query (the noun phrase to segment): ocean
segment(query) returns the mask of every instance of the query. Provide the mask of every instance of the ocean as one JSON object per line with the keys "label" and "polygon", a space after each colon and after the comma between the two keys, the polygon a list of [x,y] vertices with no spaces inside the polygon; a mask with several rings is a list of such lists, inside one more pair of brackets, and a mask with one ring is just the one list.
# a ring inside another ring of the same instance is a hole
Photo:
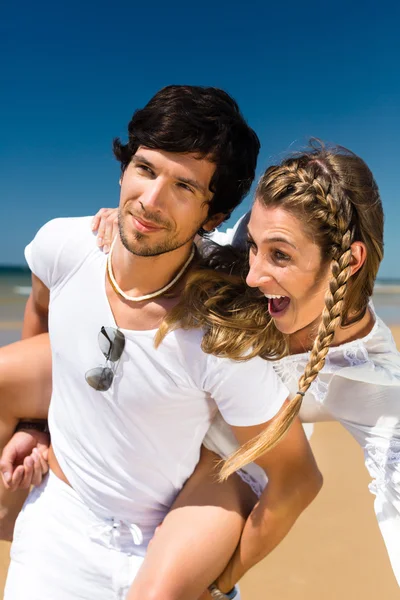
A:
{"label": "ocean", "polygon": [[[0,267],[0,346],[10,343],[19,339],[25,304],[30,292],[31,279],[29,270],[22,268]],[[381,318],[389,325],[396,325],[400,324],[400,280],[387,280],[379,279],[376,284],[373,299],[375,309]]]}
{"label": "ocean", "polygon": [[30,270],[22,268],[16,268],[0,267],[0,346],[10,343],[19,339],[25,304],[30,292],[31,281]]}

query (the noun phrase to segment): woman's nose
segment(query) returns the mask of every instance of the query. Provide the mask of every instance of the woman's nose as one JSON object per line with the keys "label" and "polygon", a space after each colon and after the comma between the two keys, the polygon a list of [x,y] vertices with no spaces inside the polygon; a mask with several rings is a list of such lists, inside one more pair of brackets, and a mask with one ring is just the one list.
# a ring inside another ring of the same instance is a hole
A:
{"label": "woman's nose", "polygon": [[246,282],[249,287],[256,288],[260,288],[271,281],[271,276],[265,272],[265,268],[262,267],[260,260],[252,260],[250,263],[250,269],[246,278]]}

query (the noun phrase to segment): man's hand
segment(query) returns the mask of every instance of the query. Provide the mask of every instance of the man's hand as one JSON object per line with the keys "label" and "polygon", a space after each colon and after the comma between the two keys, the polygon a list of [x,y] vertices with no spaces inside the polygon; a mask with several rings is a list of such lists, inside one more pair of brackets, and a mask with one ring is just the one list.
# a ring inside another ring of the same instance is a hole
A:
{"label": "man's hand", "polygon": [[31,485],[39,485],[49,468],[47,461],[48,450],[50,443],[50,438],[48,434],[30,429],[25,431],[21,430],[14,434],[10,441],[3,450],[0,462],[0,470],[5,487],[12,491],[19,489],[29,489]]}
{"label": "man's hand", "polygon": [[113,240],[118,231],[118,208],[101,208],[92,220],[92,230],[97,232],[97,243],[106,255],[109,251]]}

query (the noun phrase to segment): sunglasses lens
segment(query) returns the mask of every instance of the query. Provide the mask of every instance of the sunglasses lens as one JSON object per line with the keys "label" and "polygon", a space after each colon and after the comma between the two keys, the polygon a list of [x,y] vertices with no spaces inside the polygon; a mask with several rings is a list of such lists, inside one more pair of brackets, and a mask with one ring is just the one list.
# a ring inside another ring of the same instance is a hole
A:
{"label": "sunglasses lens", "polygon": [[99,367],[88,370],[85,376],[85,378],[88,384],[93,388],[98,391],[106,391],[110,388],[113,381],[114,374],[111,368],[105,367]]}
{"label": "sunglasses lens", "polygon": [[125,344],[125,337],[123,333],[119,330],[111,327],[102,327],[98,337],[99,343],[100,348],[105,357],[107,357],[111,362],[115,362],[119,360],[123,352]]}
{"label": "sunglasses lens", "polygon": [[[102,326],[98,338],[99,345],[102,352],[108,361],[115,363],[119,360],[123,352],[125,345],[125,337],[123,333],[115,328]],[[111,387],[114,377],[114,372],[112,368],[106,366],[104,367],[96,367],[86,372],[85,377],[88,384],[94,389],[98,391],[106,391]]]}

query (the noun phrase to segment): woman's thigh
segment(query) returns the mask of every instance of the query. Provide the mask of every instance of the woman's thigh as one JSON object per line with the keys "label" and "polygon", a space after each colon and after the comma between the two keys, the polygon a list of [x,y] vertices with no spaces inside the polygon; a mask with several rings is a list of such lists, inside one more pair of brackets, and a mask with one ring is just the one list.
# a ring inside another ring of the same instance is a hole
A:
{"label": "woman's thigh", "polygon": [[[51,357],[49,337],[46,333],[38,336],[11,344],[0,348],[0,451],[11,438],[20,419],[46,419],[51,395]],[[5,489],[2,481],[0,478],[0,539],[11,540],[13,532],[15,519],[27,495],[27,490],[19,490],[13,493]]]}
{"label": "woman's thigh", "polygon": [[166,600],[197,600],[210,583],[220,575],[228,563],[239,541],[245,521],[255,502],[256,498],[250,488],[236,474],[223,483],[217,482],[215,464],[217,456],[204,448],[201,462],[193,475],[186,484],[151,542],[144,562],[133,584],[131,592],[127,600],[137,600],[148,597],[161,597]]}
{"label": "woman's thigh", "polygon": [[51,395],[51,352],[48,334],[42,334],[31,338],[22,340],[0,348],[0,420],[6,425],[0,429],[0,445],[7,441],[4,436],[10,422],[16,423],[20,418],[33,419],[46,419]]}

